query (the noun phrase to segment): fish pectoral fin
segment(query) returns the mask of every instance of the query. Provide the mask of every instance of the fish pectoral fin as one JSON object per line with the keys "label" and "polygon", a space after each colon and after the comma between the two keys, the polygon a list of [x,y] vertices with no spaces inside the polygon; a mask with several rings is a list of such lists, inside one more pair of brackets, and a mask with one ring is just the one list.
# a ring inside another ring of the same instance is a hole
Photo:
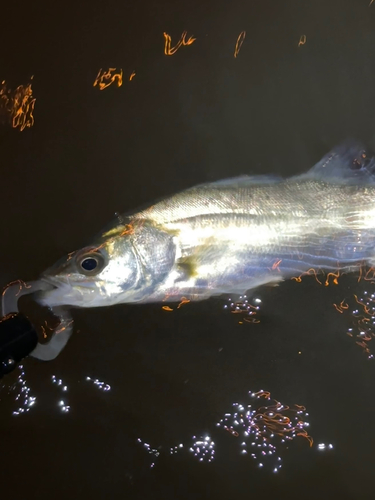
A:
{"label": "fish pectoral fin", "polygon": [[196,259],[192,256],[181,258],[177,261],[177,265],[176,265],[179,276],[176,281],[186,281],[197,276],[197,263]]}
{"label": "fish pectoral fin", "polygon": [[176,265],[177,269],[182,276],[177,281],[186,281],[192,278],[199,278],[199,267],[203,264],[208,264],[215,261],[217,255],[217,251],[214,238],[207,238],[204,244],[202,244],[194,248],[194,250],[188,255],[181,257],[177,260]]}

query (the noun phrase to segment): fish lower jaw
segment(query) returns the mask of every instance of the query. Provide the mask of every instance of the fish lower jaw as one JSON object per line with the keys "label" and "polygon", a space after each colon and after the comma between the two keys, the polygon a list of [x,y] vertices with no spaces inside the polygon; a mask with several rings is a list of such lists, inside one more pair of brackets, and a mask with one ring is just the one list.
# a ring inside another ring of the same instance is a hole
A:
{"label": "fish lower jaw", "polygon": [[46,292],[37,298],[37,301],[40,305],[52,308],[59,306],[77,306],[77,300],[72,299],[65,295],[63,296],[53,291],[49,292]]}
{"label": "fish lower jaw", "polygon": [[69,306],[82,307],[84,304],[83,295],[76,289],[67,284],[56,283],[52,280],[43,280],[49,285],[49,289],[40,292],[36,298],[37,301],[40,305],[53,308],[59,306]]}

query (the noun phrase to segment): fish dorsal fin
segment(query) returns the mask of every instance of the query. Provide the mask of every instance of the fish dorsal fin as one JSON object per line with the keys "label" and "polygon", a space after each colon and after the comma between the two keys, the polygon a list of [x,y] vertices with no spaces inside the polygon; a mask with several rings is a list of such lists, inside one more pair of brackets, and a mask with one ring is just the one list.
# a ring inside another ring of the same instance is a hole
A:
{"label": "fish dorsal fin", "polygon": [[343,143],[334,148],[306,173],[292,178],[293,180],[298,179],[308,179],[345,184],[375,184],[375,157],[373,152],[367,148],[362,143],[352,140]]}

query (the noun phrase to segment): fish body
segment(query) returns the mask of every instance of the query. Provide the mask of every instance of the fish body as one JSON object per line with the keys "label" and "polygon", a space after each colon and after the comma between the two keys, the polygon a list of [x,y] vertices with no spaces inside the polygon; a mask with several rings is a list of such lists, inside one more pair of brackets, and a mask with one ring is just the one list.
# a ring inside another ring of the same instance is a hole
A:
{"label": "fish body", "polygon": [[99,235],[92,244],[73,253],[45,272],[42,278],[54,287],[40,295],[40,301],[48,306],[65,305],[81,307],[94,307],[125,303],[138,303],[189,300],[200,300],[227,293],[242,293],[263,284],[273,283],[303,274],[312,268],[316,271],[347,272],[356,270],[364,263],[375,264],[375,159],[359,144],[344,144],[329,153],[307,173],[287,179],[264,176],[235,178],[196,186],[157,203],[144,210],[118,218],[115,224]]}

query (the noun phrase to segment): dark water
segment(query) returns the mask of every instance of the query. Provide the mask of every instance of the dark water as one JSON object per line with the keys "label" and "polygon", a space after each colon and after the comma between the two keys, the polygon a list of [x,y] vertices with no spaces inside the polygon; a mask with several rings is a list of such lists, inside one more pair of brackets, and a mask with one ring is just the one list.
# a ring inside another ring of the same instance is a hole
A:
{"label": "dark water", "polygon": [[[235,2],[97,2],[69,8],[63,4],[9,4],[2,7],[0,76],[14,88],[33,79],[35,126],[22,132],[3,125],[0,132],[2,173],[0,271],[1,284],[19,278],[30,280],[65,253],[85,244],[117,212],[124,212],[200,182],[249,173],[296,174],[308,169],[338,142],[353,136],[375,146],[375,4],[369,7],[369,0]],[[157,499],[310,498],[373,499],[374,446],[375,442],[374,363],[346,332],[352,323],[351,308],[340,315],[332,305],[374,287],[349,276],[326,288],[311,277],[256,292],[249,297],[262,299],[258,324],[239,324],[239,317],[223,309],[227,301],[214,300],[168,312],[159,306],[126,306],[74,312],[76,332],[58,360],[45,364],[29,359],[24,365],[26,384],[37,401],[26,414],[11,415],[20,406],[6,388],[17,380],[18,372],[3,380],[0,395],[1,441],[0,494],[19,498],[153,498]],[[253,404],[248,392],[264,389],[284,405],[305,405],[313,447],[301,436],[286,444],[275,440],[283,466],[277,473],[241,452],[242,439],[214,425],[227,413],[234,413],[233,403]],[[92,85],[100,68],[123,68],[124,85],[100,91]],[[193,437],[208,436],[215,441],[215,460],[207,464],[189,451]],[[171,57],[164,55],[164,31],[171,35],[173,46],[184,30],[198,39],[190,46],[183,46]],[[247,35],[237,58],[232,57],[236,39],[243,29]],[[112,387],[106,392],[87,377],[105,382]],[[160,452],[156,458],[138,439]],[[318,450],[319,443],[332,444],[332,449]],[[170,448],[184,444],[177,454],[170,455]],[[301,35],[306,35],[306,43],[298,48]]]}

